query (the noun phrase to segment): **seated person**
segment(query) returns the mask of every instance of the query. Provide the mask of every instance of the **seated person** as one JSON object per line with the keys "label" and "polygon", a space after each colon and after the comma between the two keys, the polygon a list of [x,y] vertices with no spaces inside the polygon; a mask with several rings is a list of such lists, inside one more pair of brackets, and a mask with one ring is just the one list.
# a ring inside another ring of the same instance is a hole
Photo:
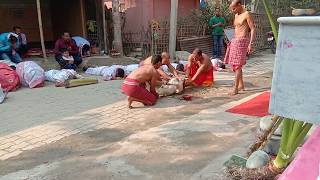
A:
{"label": "seated person", "polygon": [[90,42],[84,38],[79,36],[73,36],[72,38],[76,43],[76,44],[79,49],[79,53],[80,53],[82,57],[90,56]]}
{"label": "seated person", "polygon": [[13,32],[18,35],[18,39],[20,46],[17,51],[18,52],[20,56],[25,57],[25,56],[27,53],[28,52],[27,39],[25,34],[21,32],[21,27],[15,26],[13,28]]}
{"label": "seated person", "polygon": [[[168,53],[164,52],[163,52],[161,56],[162,57],[161,66],[164,65],[166,65],[171,73],[176,77],[178,77],[178,73],[177,72],[170,62],[170,57]],[[165,80],[169,80],[170,78],[170,76],[163,71],[163,70],[159,68],[157,71],[158,71],[161,77]],[[140,66],[147,65],[151,65],[151,62],[152,56],[149,57],[140,63]]]}
{"label": "seated person", "polygon": [[56,41],[54,50],[56,62],[57,61],[61,67],[62,68],[64,68],[66,64],[65,65],[66,61],[62,58],[62,51],[63,49],[67,49],[70,55],[71,56],[72,56],[74,60],[73,64],[77,67],[82,63],[82,59],[80,55],[76,44],[74,40],[70,38],[70,33],[66,32],[64,32],[61,38]]}
{"label": "seated person", "polygon": [[125,66],[117,65],[113,65],[111,66],[107,66],[95,67],[91,67],[86,70],[85,73],[91,75],[103,76],[103,80],[107,81],[112,80],[116,80],[123,79],[126,75],[125,70]]}
{"label": "seated person", "polygon": [[[158,94],[156,92],[156,86],[160,77],[160,76],[157,70],[158,69],[160,68],[162,59],[160,55],[153,55],[151,61],[152,65],[145,65],[140,67],[131,73],[125,80],[122,87],[123,92],[128,96],[128,107],[132,109],[132,102],[135,101],[143,103],[145,105],[154,105],[156,102],[158,98]],[[149,92],[146,88],[146,83],[150,83],[150,90]]]}
{"label": "seated person", "polygon": [[74,64],[74,60],[73,56],[70,56],[70,54],[68,50],[67,49],[63,49],[61,50],[62,54],[62,58],[64,61],[64,66],[61,68],[66,69],[72,69],[74,70],[78,67]]}
{"label": "seated person", "polygon": [[214,78],[213,71],[214,69],[212,63],[207,55],[203,53],[200,49],[196,48],[193,52],[189,57],[188,59],[188,63],[187,67],[186,74],[188,78],[188,85],[193,84],[191,85],[198,86],[202,86],[206,87],[214,85],[213,84]]}
{"label": "seated person", "polygon": [[3,33],[1,34],[0,35],[0,59],[3,60],[8,60],[14,63],[20,63],[22,60],[20,56],[17,52],[17,51],[19,47],[18,35],[17,35],[13,33]]}

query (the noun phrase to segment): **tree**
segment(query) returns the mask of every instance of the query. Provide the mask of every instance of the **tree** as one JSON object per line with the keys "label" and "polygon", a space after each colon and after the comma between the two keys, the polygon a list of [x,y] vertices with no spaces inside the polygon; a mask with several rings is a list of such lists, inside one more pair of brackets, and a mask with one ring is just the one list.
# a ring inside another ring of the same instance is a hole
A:
{"label": "tree", "polygon": [[120,14],[119,9],[120,11],[120,5],[119,0],[112,0],[112,11],[113,19],[114,33],[113,48],[121,54],[121,57],[123,54],[122,38],[121,21]]}

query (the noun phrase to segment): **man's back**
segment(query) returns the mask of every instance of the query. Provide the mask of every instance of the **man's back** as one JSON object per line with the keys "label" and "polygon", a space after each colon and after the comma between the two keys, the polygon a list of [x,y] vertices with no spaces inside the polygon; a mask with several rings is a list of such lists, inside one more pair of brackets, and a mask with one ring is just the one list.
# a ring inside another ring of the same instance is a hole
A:
{"label": "man's back", "polygon": [[139,67],[139,68],[131,73],[128,77],[129,78],[134,79],[140,82],[140,83],[144,83],[148,81],[152,81],[151,80],[157,73],[156,69],[151,65],[146,65]]}

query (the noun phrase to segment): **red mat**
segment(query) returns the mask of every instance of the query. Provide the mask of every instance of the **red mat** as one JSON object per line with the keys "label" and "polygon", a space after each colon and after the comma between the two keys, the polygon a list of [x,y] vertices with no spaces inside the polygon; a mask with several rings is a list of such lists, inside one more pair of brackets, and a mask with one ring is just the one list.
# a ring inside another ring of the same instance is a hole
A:
{"label": "red mat", "polygon": [[269,115],[268,109],[269,111],[269,106],[270,92],[265,92],[253,98],[248,101],[236,106],[231,108],[226,111],[227,112],[238,114],[261,117],[268,115]]}

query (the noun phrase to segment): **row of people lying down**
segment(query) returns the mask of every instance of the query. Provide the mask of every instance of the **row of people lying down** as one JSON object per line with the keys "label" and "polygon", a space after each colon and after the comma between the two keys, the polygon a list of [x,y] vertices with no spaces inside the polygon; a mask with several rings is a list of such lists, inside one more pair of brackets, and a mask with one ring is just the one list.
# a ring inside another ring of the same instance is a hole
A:
{"label": "row of people lying down", "polygon": [[[123,83],[122,90],[128,97],[128,107],[132,109],[132,102],[136,101],[144,104],[145,105],[154,105],[158,99],[159,95],[156,90],[156,86],[160,86],[164,83],[161,79],[166,81],[172,78],[159,67],[166,65],[175,78],[182,79],[178,71],[174,68],[170,62],[170,58],[167,53],[163,53],[162,56],[158,55],[153,56],[148,58],[141,63],[138,69],[129,74]],[[203,86],[205,87],[212,86],[214,82],[214,67],[209,57],[197,48],[193,52],[188,59],[188,64],[186,65],[186,69],[185,74],[187,78],[184,85],[187,86],[191,85],[196,86]],[[147,83],[149,86],[149,91],[146,87]]]}
{"label": "row of people lying down", "polygon": [[[139,64],[131,64],[126,66],[124,65],[101,66],[97,67],[92,67],[88,68],[85,72],[85,74],[91,75],[102,76],[105,81],[120,79],[122,79],[129,75],[132,72],[145,64],[150,64],[151,57],[150,57],[143,61]],[[187,71],[188,61],[181,60],[177,63],[170,63],[169,59],[169,55],[167,53],[163,53],[161,57],[162,57],[162,65],[158,70],[159,73],[163,79],[168,80],[174,76],[178,78],[178,74],[183,74]],[[225,69],[223,62],[219,59],[211,59],[211,61],[214,67],[214,70],[219,71],[223,71],[224,67]]]}

